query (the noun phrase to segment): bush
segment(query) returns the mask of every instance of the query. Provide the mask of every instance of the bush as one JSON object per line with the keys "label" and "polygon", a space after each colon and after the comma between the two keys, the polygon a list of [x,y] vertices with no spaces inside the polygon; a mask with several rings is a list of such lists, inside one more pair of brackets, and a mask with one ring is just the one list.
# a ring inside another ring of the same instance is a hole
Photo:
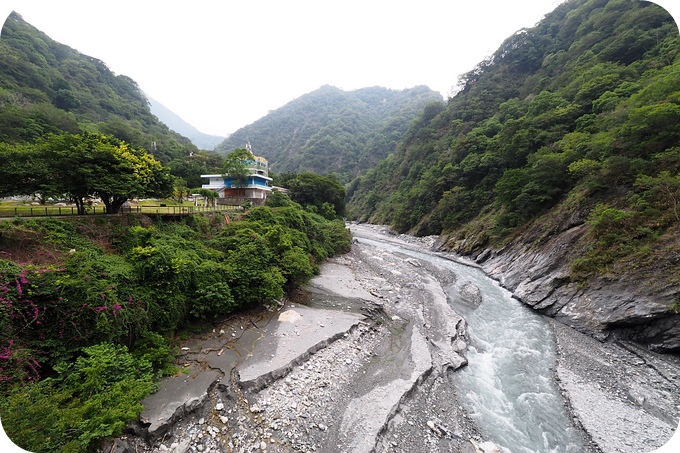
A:
{"label": "bush", "polygon": [[190,314],[197,318],[204,319],[210,316],[214,318],[231,313],[237,306],[228,284],[225,282],[219,282],[204,286],[198,289],[191,305]]}
{"label": "bush", "polygon": [[83,349],[84,355],[71,364],[63,364],[57,368],[58,376],[22,387],[16,387],[0,404],[3,426],[13,442],[25,449],[44,452],[85,452],[93,449],[99,440],[120,434],[123,427],[141,413],[142,407],[139,401],[151,392],[153,385],[152,366],[148,361],[132,356],[124,346],[118,346],[108,343],[102,343]]}
{"label": "bush", "polygon": [[283,287],[285,279],[278,268],[271,265],[273,256],[264,238],[256,234],[251,241],[230,252],[225,262],[231,270],[227,278],[232,292],[236,300],[243,306],[249,306],[283,297]]}
{"label": "bush", "polygon": [[137,359],[151,363],[156,375],[160,376],[172,374],[174,370],[174,357],[171,350],[169,342],[166,338],[159,334],[151,331],[144,331],[135,343],[132,353]]}
{"label": "bush", "polygon": [[[138,402],[151,391],[154,379],[173,372],[171,347],[165,336],[198,320],[213,319],[237,310],[284,297],[284,290],[308,282],[325,258],[349,250],[351,237],[343,222],[307,212],[294,202],[281,207],[260,207],[249,210],[244,219],[227,225],[196,220],[174,223],[155,222],[151,228],[108,219],[104,226],[83,218],[71,222],[51,219],[0,223],[0,342],[0,412],[5,430],[18,445],[33,451],[85,451],[94,447],[99,438],[114,436],[142,410]],[[34,247],[27,256],[38,261],[18,263],[8,250],[18,243]]]}
{"label": "bush", "polygon": [[288,195],[278,190],[274,189],[269,196],[266,201],[266,207],[276,207],[299,206],[298,204],[292,201]]}

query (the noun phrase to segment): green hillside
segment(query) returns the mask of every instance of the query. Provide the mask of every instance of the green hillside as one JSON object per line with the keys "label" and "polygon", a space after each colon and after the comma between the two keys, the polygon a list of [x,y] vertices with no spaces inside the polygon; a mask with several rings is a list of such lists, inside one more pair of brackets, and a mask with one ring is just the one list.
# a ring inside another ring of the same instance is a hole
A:
{"label": "green hillside", "polygon": [[347,182],[375,165],[393,151],[411,122],[429,102],[441,102],[441,95],[423,86],[400,91],[378,87],[366,88],[349,92],[330,86],[325,86],[292,101],[250,125],[236,131],[217,147],[215,151],[228,152],[243,146],[249,141],[258,154],[268,159],[271,167],[276,173],[311,171],[323,175],[336,172],[342,182]]}
{"label": "green hillside", "polygon": [[84,55],[69,47],[53,40],[23,20],[19,14],[13,12],[4,24],[0,38],[0,142],[11,143],[30,143],[47,134],[64,132],[75,133],[86,131],[113,135],[137,148],[149,149],[163,163],[199,150],[188,139],[170,130],[151,113],[147,100],[133,80],[123,75],[116,75],[100,60]]}
{"label": "green hillside", "polygon": [[494,54],[459,79],[459,92],[444,105],[429,107],[411,127],[396,152],[366,174],[355,179],[348,188],[350,214],[354,219],[392,225],[396,230],[422,235],[448,233],[461,244],[457,250],[467,253],[502,244],[530,230],[536,234],[524,240],[539,241],[577,224],[589,224],[589,245],[574,265],[574,276],[601,272],[612,262],[662,247],[675,247],[678,227],[680,192],[680,39],[677,25],[666,11],[653,3],[624,0],[571,0],[557,7],[534,28],[520,30],[506,40]]}

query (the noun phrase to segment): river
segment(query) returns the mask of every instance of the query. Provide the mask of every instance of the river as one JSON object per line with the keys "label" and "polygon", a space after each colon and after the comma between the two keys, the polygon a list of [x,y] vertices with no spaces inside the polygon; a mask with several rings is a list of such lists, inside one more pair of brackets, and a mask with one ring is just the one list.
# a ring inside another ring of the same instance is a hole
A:
{"label": "river", "polygon": [[467,355],[468,365],[455,373],[453,381],[464,405],[486,437],[510,452],[581,452],[583,448],[579,432],[575,429],[565,408],[565,402],[555,381],[555,339],[551,326],[545,318],[511,297],[511,293],[501,287],[477,268],[456,262],[434,253],[415,250],[407,245],[385,238],[361,237],[362,233],[355,230],[354,235],[362,242],[435,264],[450,270],[458,280],[471,282],[481,290],[482,302],[477,306],[457,302],[456,288],[452,284],[445,288],[451,306],[467,320],[470,343]]}
{"label": "river", "polygon": [[[647,452],[663,445],[671,436],[680,416],[680,365],[670,357],[658,356],[629,343],[600,343],[529,309],[473,264],[462,264],[456,256],[429,252],[434,239],[390,235],[382,226],[350,225],[355,241],[350,253],[332,259],[298,296],[224,320],[208,332],[185,341],[178,362],[187,372],[163,379],[159,391],[143,401],[145,409],[135,438],[126,440],[135,451],[184,453],[189,451],[375,453],[584,452],[588,453]],[[569,397],[569,411],[562,391]]]}

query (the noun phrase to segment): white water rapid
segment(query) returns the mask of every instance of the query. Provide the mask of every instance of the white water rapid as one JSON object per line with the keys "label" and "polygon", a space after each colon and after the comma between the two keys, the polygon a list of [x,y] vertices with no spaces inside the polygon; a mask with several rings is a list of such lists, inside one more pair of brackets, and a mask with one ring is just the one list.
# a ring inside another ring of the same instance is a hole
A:
{"label": "white water rapid", "polygon": [[458,285],[451,285],[447,290],[449,302],[457,312],[466,318],[471,342],[467,356],[469,365],[455,372],[453,379],[462,403],[474,419],[485,436],[508,452],[517,453],[544,452],[575,453],[583,450],[581,438],[574,426],[565,407],[565,401],[555,381],[555,342],[552,330],[547,320],[511,297],[511,293],[504,289],[478,269],[451,261],[434,253],[417,251],[400,243],[372,238],[358,237],[360,241],[429,262],[450,270],[456,275],[458,283],[470,282],[478,287],[482,295],[482,302],[477,306],[460,303],[456,293]]}

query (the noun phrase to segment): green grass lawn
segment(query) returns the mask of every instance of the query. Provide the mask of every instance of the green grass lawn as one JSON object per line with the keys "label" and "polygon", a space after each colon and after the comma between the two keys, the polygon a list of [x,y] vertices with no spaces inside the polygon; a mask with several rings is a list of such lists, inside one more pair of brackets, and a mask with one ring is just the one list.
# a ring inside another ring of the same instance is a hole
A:
{"label": "green grass lawn", "polygon": [[[140,202],[131,202],[129,207],[125,207],[121,212],[160,214],[172,214],[193,213],[220,210],[236,210],[240,208],[230,206],[204,207],[199,201],[199,206],[194,206],[193,202],[186,201],[183,203],[168,199],[169,200],[144,200]],[[77,210],[75,206],[54,206],[54,204],[36,205],[31,205],[30,203],[17,201],[2,201],[0,204],[0,217],[24,217],[47,216],[77,215]],[[105,207],[103,204],[99,203],[87,207],[87,214],[105,214]]]}

